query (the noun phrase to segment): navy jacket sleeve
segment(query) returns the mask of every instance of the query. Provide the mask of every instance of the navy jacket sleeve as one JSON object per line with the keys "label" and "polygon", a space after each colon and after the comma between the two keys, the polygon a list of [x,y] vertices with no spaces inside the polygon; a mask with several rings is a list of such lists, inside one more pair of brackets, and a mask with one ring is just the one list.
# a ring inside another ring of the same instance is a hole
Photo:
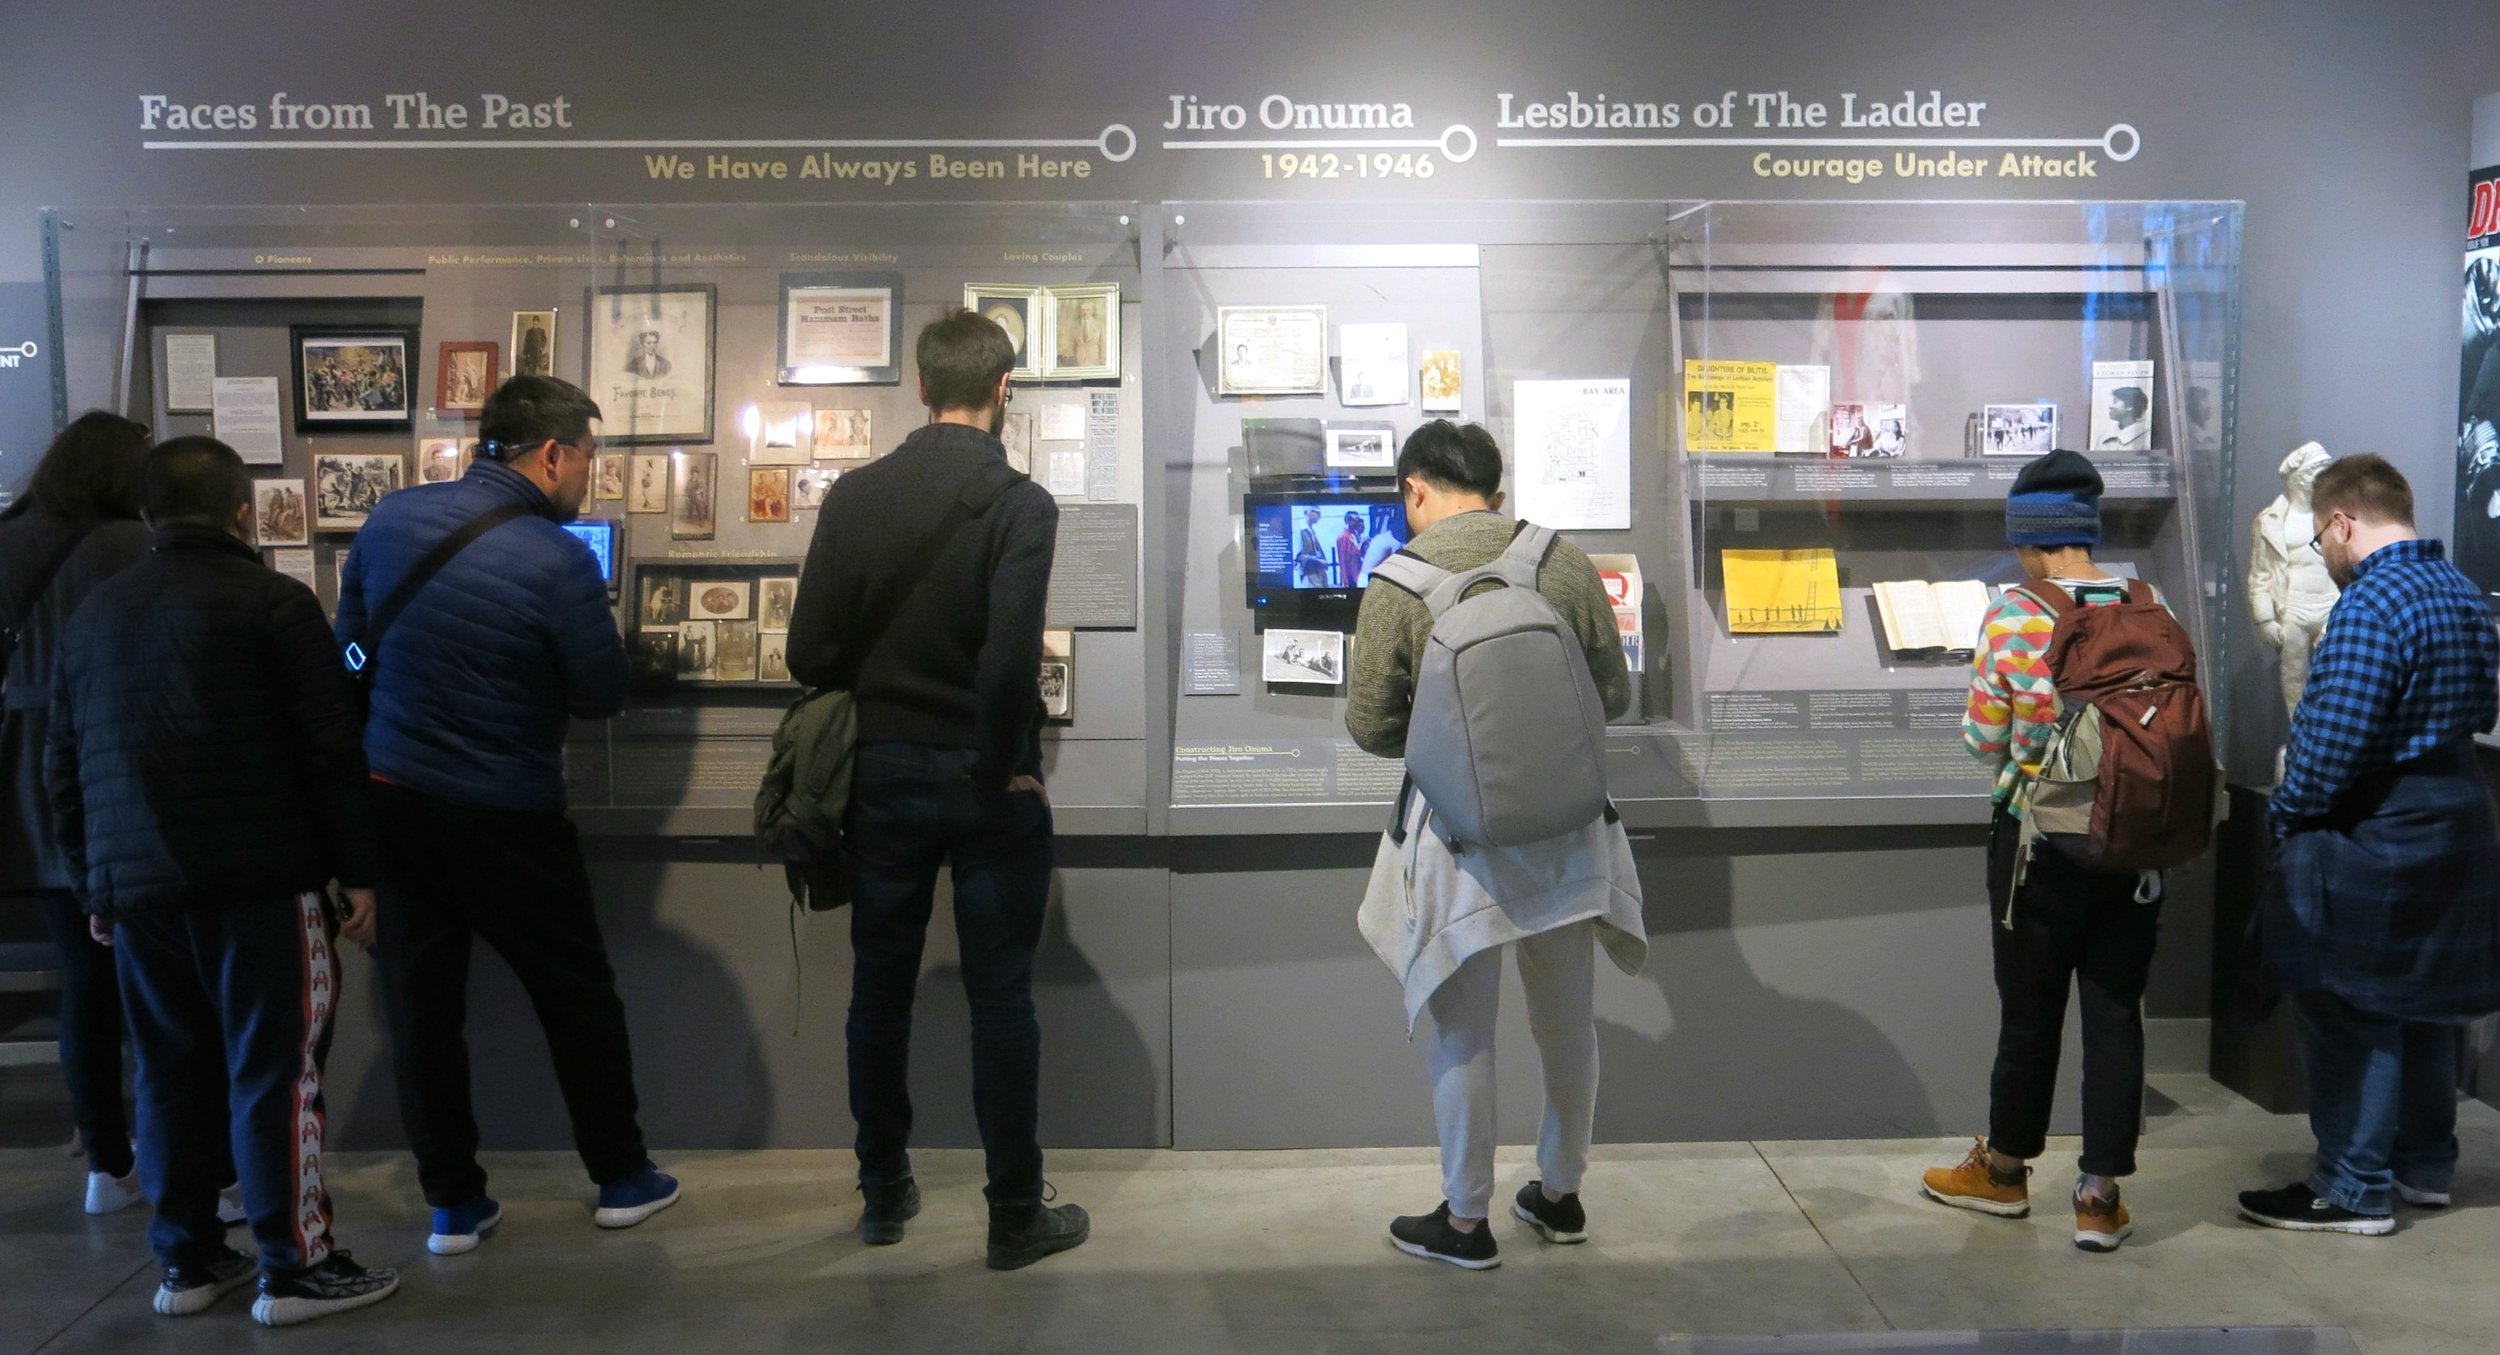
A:
{"label": "navy jacket sleeve", "polygon": [[1054,560],[1058,506],[1048,494],[1027,482],[1013,488],[1000,506],[1013,509],[989,583],[988,625],[980,651],[976,677],[976,780],[983,785],[1001,788],[1017,773],[1033,770],[1033,746],[1042,717],[1039,682],[1046,597]]}
{"label": "navy jacket sleeve", "polygon": [[351,545],[345,566],[340,570],[338,603],[333,624],[337,645],[343,650],[347,644],[361,642],[365,631],[369,608],[363,585],[365,552]]}
{"label": "navy jacket sleeve", "polygon": [[557,662],[562,675],[567,708],[576,719],[603,719],[616,715],[624,706],[631,678],[630,662],[595,561],[585,546],[567,536],[571,550],[551,592]]}
{"label": "navy jacket sleeve", "polygon": [[368,776],[359,711],[339,654],[314,594],[297,582],[279,578],[269,619],[272,674],[295,737],[295,758],[332,876],[343,886],[361,888],[375,885],[380,872],[380,847],[368,799]]}

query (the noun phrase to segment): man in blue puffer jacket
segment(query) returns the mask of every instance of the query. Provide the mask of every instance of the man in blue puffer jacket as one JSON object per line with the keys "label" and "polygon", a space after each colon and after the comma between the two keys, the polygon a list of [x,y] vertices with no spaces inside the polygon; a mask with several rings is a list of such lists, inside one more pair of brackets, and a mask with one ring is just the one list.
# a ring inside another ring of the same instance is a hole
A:
{"label": "man in blue puffer jacket", "polygon": [[[470,1251],[501,1219],[480,1166],[463,1031],[471,938],[482,939],[509,963],[542,1021],[580,1155],[599,1192],[598,1225],[630,1227],[676,1201],[678,1184],[650,1163],[640,1128],[628,1036],[575,828],[567,815],[561,751],[570,718],[609,718],[623,707],[629,664],[594,556],[560,525],[576,517],[589,491],[598,407],[579,389],[554,378],[525,376],[506,381],[482,408],[478,457],[461,480],[396,492],[375,507],[347,562],[335,626],[339,642],[369,653],[371,708],[365,743],[384,842],[384,920],[376,950],[392,1037],[402,1118],[434,1222],[428,1247],[443,1256]],[[478,535],[411,598],[376,643],[367,620],[436,547],[479,516],[517,505],[527,511]]]}

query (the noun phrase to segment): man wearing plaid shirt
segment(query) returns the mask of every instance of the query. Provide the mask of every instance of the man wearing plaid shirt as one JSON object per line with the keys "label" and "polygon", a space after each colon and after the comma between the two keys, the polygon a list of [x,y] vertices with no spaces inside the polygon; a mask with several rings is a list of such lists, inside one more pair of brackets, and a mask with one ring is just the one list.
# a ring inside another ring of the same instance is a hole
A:
{"label": "man wearing plaid shirt", "polygon": [[2500,640],[2482,594],[2446,558],[2439,542],[2416,539],[2410,486],[2385,459],[2361,455],[2337,461],[2319,475],[2313,495],[2316,548],[2344,593],[2332,611],[2293,721],[2284,777],[2268,808],[2278,847],[2276,877],[2258,923],[2263,965],[2274,985],[2298,1004],[2308,1067],[2317,1164],[2305,1182],[2239,1196],[2243,1218],[2274,1228],[2377,1236],[2394,1231],[2393,1204],[2445,1208],[2457,1158],[2456,1085],[2462,1023],[2500,1008],[2500,827],[2477,767],[2472,738],[2500,717]]}

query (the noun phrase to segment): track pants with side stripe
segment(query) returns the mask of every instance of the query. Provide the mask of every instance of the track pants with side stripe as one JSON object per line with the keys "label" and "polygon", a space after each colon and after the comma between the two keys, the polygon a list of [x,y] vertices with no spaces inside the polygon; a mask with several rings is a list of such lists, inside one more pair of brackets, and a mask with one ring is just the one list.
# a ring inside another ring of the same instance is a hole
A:
{"label": "track pants with side stripe", "polygon": [[234,1166],[264,1271],[283,1278],[319,1264],[331,1251],[331,1208],[320,1170],[324,1127],[323,1073],[339,985],[327,914],[318,896],[306,895],[135,917],[118,923],[114,938],[128,1026],[136,1057],[138,1162],[142,1185],[155,1211],[149,1239],[162,1263],[195,1265],[214,1254],[224,1239],[216,1214],[225,1158],[220,1145],[230,1140]]}

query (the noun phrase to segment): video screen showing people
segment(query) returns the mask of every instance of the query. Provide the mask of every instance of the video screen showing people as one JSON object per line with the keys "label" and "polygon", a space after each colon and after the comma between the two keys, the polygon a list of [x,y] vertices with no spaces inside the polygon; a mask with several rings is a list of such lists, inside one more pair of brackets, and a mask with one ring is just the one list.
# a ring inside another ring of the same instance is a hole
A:
{"label": "video screen showing people", "polygon": [[1366,497],[1317,495],[1278,502],[1254,502],[1249,509],[1249,529],[1257,587],[1272,590],[1359,590],[1369,585],[1372,569],[1407,544],[1407,529],[1403,506]]}

